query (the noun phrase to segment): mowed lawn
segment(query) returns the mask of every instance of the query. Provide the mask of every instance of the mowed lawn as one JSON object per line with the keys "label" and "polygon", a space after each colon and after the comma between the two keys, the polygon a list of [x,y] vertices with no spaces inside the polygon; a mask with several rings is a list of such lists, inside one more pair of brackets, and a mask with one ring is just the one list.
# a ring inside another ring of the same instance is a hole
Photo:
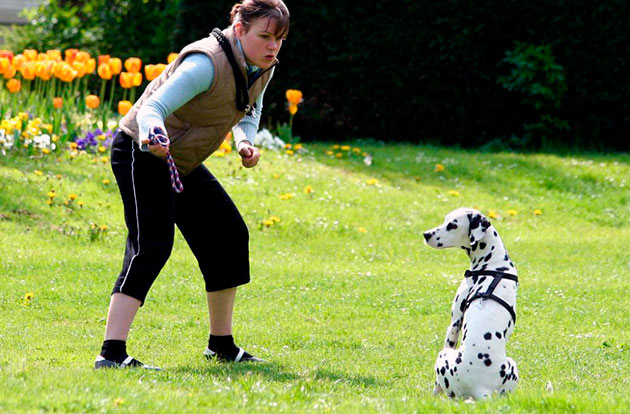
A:
{"label": "mowed lawn", "polygon": [[[126,234],[118,192],[106,158],[84,154],[71,160],[68,154],[33,159],[15,154],[0,157],[0,413],[179,413],[226,412],[497,413],[622,413],[630,408],[630,155],[564,155],[488,153],[421,146],[354,143],[349,149],[332,149],[329,144],[305,145],[307,153],[290,155],[266,150],[258,167],[246,171],[234,153],[208,159],[207,164],[234,198],[250,229],[252,282],[238,291],[234,330],[238,344],[271,363],[258,365],[209,363],[201,356],[207,342],[208,324],[203,281],[192,256],[179,232],[172,255],[135,321],[128,344],[129,353],[147,363],[162,366],[163,372],[132,370],[95,371],[91,366],[101,346],[110,291],[121,265]],[[434,360],[441,349],[455,291],[469,263],[462,249],[434,250],[423,244],[422,232],[441,223],[445,214],[460,206],[475,207],[488,215],[502,237],[519,271],[518,322],[507,349],[518,365],[522,380],[513,395],[480,402],[453,401],[443,396],[432,397]],[[365,165],[363,152],[371,155],[371,165]]]}

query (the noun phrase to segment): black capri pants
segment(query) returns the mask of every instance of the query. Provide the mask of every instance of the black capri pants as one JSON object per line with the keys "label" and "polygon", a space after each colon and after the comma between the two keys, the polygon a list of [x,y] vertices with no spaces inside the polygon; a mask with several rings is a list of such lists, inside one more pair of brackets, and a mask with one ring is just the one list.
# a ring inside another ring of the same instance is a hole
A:
{"label": "black capri pants", "polygon": [[138,145],[130,136],[119,130],[113,140],[111,158],[112,168],[118,184],[124,207],[124,214],[128,232],[124,259],[121,272],[117,279],[112,293],[123,293],[144,302],[148,291],[171,254],[174,238],[174,225],[178,227],[195,256],[204,279],[206,292],[218,291],[250,282],[249,256],[249,235],[247,227],[236,206],[217,180],[205,166],[201,165],[187,175],[180,177],[184,188],[182,193],[176,194],[171,187],[169,170],[166,162],[148,152],[141,151]]}

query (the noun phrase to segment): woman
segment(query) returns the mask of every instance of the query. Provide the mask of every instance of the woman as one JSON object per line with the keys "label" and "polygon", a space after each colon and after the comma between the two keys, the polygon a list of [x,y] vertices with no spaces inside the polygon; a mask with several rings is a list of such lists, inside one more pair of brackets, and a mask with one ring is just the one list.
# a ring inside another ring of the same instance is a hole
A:
{"label": "woman", "polygon": [[210,337],[204,356],[224,361],[261,361],[235,345],[232,335],[232,315],[237,286],[249,282],[248,230],[239,212],[227,194],[202,162],[219,147],[226,134],[232,129],[236,148],[245,167],[251,168],[257,164],[260,154],[252,144],[260,119],[264,91],[278,62],[276,57],[289,30],[289,13],[282,0],[243,0],[241,4],[235,4],[231,12],[231,26],[222,32],[216,30],[208,37],[186,46],[162,74],[148,85],[144,93],[120,123],[120,129],[112,145],[112,166],[122,197],[128,233],[123,267],[112,292],[102,350],[95,362],[95,368],[114,367],[138,367],[160,369],[143,364],[126,353],[126,342],[131,324],[149,289],[170,255],[174,237],[174,225],[177,225],[196,258],[205,281],[210,321]]}

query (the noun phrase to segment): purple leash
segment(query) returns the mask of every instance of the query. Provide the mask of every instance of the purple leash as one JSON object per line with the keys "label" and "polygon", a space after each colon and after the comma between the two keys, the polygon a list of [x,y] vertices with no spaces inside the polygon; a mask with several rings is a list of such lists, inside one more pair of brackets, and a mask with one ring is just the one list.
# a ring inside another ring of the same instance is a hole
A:
{"label": "purple leash", "polygon": [[[174,161],[168,149],[166,155],[166,160],[169,168],[171,184],[174,192],[181,193],[184,189],[179,177],[179,174]],[[170,143],[169,139],[161,128],[155,126],[150,133],[148,137],[151,145],[160,145],[163,147],[168,147]]]}

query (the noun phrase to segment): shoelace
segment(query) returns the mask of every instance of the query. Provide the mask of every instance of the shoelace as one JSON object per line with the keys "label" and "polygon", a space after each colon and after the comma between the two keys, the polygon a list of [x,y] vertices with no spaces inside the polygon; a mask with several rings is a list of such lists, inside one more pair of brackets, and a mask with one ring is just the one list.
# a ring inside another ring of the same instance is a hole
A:
{"label": "shoelace", "polygon": [[[166,160],[169,168],[171,184],[174,192],[181,193],[184,189],[182,184],[180,180],[179,174],[174,161],[169,151],[167,149],[166,156]],[[150,132],[148,137],[150,141],[150,145],[160,145],[163,147],[169,147],[170,141],[163,130],[158,127],[154,127]]]}

